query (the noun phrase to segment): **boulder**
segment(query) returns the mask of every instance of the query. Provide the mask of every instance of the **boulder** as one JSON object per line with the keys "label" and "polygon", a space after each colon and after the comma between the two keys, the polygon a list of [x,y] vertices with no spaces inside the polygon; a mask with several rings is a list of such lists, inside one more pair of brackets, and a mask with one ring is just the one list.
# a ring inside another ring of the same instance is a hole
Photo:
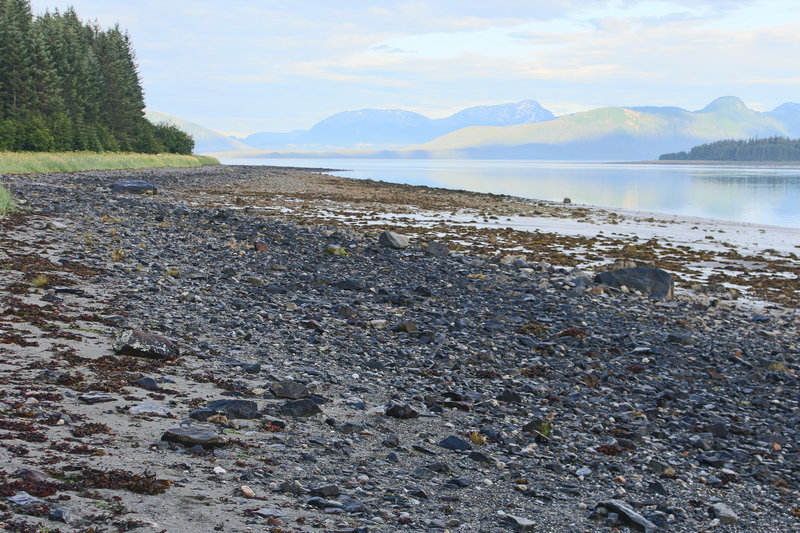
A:
{"label": "boulder", "polygon": [[308,397],[310,394],[307,388],[304,384],[290,380],[285,380],[283,381],[276,382],[271,385],[270,390],[275,397],[296,400]]}
{"label": "boulder", "polygon": [[215,426],[208,424],[198,424],[193,426],[185,427],[172,428],[166,431],[162,436],[161,441],[175,442],[190,446],[199,445],[207,448],[226,445],[227,441],[223,436],[219,434]]}
{"label": "boulder", "polygon": [[153,184],[142,180],[126,179],[127,180],[122,180],[112,184],[110,188],[113,193],[130,193],[141,194],[146,193],[157,194],[157,187]]}
{"label": "boulder", "polygon": [[382,246],[397,249],[406,249],[409,245],[409,237],[390,231],[383,231],[379,237],[378,241]]}
{"label": "boulder", "polygon": [[427,245],[425,250],[426,254],[436,257],[446,257],[450,255],[450,251],[446,244],[436,241],[430,241]]}
{"label": "boulder", "polygon": [[318,405],[311,399],[301,399],[285,402],[280,408],[281,413],[285,416],[300,417],[307,417],[314,416],[322,412]]}
{"label": "boulder", "polygon": [[611,287],[620,288],[624,286],[631,290],[638,290],[652,298],[668,301],[674,297],[674,281],[672,275],[665,271],[657,268],[638,266],[636,267],[616,269],[600,273],[594,279],[595,283]]}
{"label": "boulder", "polygon": [[173,342],[163,336],[140,330],[126,330],[118,335],[112,346],[113,351],[120,355],[126,355],[168,360],[177,358],[179,354],[179,349]]}
{"label": "boulder", "polygon": [[206,421],[210,417],[220,413],[224,414],[229,419],[252,419],[260,416],[256,402],[250,400],[232,399],[223,399],[211,402],[200,408],[190,413],[188,417],[202,421]]}

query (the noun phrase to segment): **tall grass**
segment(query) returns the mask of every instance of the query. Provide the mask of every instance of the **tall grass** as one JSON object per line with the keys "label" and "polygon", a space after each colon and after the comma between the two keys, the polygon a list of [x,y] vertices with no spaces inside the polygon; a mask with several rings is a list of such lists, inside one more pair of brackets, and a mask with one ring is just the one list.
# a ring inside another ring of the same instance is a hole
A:
{"label": "tall grass", "polygon": [[8,213],[15,211],[16,205],[13,197],[9,191],[0,183],[0,216],[4,216]]}
{"label": "tall grass", "polygon": [[79,152],[49,153],[23,152],[0,152],[0,174],[28,174],[52,172],[71,172],[85,170],[98,170],[131,169],[162,167],[195,167],[212,164],[220,164],[217,160],[211,157],[205,156],[165,154],[109,153]]}

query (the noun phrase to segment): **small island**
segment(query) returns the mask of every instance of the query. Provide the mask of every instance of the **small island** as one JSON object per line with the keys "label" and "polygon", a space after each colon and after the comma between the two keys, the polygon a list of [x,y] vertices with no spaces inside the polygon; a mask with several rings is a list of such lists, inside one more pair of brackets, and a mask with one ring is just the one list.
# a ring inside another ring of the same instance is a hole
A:
{"label": "small island", "polygon": [[781,137],[769,137],[769,138],[741,140],[725,140],[696,146],[687,152],[681,152],[664,154],[659,157],[659,161],[710,161],[763,162],[800,162],[800,139],[793,140]]}

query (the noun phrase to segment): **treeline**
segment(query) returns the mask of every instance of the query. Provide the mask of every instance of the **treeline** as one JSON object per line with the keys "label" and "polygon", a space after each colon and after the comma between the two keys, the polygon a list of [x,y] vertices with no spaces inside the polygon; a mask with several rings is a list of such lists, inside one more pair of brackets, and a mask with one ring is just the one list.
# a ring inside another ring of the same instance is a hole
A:
{"label": "treeline", "polygon": [[780,137],[769,137],[771,138],[740,140],[727,140],[696,146],[688,152],[681,152],[661,155],[658,160],[697,160],[720,161],[800,161],[800,139],[796,140]]}
{"label": "treeline", "polygon": [[144,118],[144,98],[130,37],[117,26],[102,31],[97,25],[82,23],[72,8],[63,13],[57,11],[33,18],[29,0],[0,0],[0,151],[108,151],[191,154],[195,143],[190,135],[169,124],[154,125]]}

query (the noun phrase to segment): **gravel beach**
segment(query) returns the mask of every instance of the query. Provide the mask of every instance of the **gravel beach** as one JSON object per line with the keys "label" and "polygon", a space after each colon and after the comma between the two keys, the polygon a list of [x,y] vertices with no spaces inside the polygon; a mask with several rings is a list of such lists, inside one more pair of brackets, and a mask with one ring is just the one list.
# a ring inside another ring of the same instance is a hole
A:
{"label": "gravel beach", "polygon": [[[0,521],[9,531],[83,531],[594,532],[598,531],[743,532],[800,530],[800,418],[797,237],[800,230],[751,228],[507,197],[337,178],[318,172],[267,167],[210,167],[0,177],[23,204],[24,212],[0,218]],[[671,277],[675,292],[610,282],[609,273],[636,266]],[[142,180],[155,187],[124,188],[122,180]]]}

